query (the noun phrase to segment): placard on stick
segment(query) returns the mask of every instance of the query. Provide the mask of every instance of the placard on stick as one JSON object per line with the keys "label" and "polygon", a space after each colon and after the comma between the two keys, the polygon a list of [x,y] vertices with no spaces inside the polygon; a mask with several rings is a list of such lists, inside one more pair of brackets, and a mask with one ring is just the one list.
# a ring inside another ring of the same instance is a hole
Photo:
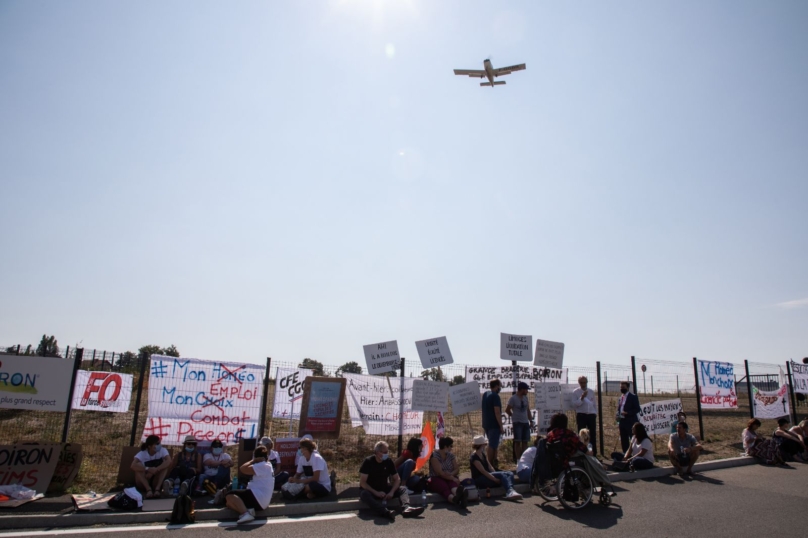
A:
{"label": "placard on stick", "polygon": [[393,371],[397,371],[400,367],[400,357],[397,345],[397,340],[391,341],[372,344],[363,346],[364,353],[368,370],[368,374],[374,375]]}
{"label": "placard on stick", "polygon": [[468,383],[459,384],[449,387],[449,392],[452,408],[452,415],[459,416],[473,411],[477,411],[481,409],[481,397],[478,383],[473,381]]}
{"label": "placard on stick", "polygon": [[343,411],[343,405],[345,397],[346,378],[307,377],[304,382],[302,403],[298,434],[301,437],[310,433],[314,438],[334,439],[339,438]]}
{"label": "placard on stick", "polygon": [[536,339],[535,357],[533,364],[536,366],[543,366],[558,369],[562,369],[564,350],[564,343]]}
{"label": "placard on stick", "polygon": [[448,412],[447,400],[449,389],[449,384],[445,382],[440,382],[418,379],[413,380],[412,403],[412,409],[418,411],[433,411]]}
{"label": "placard on stick", "polygon": [[532,336],[528,335],[518,335],[501,333],[501,349],[500,356],[501,360],[530,362],[533,356],[532,351]]}
{"label": "placard on stick", "polygon": [[430,368],[444,366],[453,363],[453,358],[450,351],[446,337],[445,336],[419,341],[415,343],[423,368],[428,369]]}

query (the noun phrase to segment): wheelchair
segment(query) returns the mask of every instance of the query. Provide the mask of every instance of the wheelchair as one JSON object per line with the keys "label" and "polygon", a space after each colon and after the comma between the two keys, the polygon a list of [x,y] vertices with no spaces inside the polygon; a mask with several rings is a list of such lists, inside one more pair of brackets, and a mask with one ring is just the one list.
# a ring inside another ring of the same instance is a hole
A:
{"label": "wheelchair", "polygon": [[564,452],[561,443],[557,442],[547,445],[543,439],[539,442],[545,444],[544,461],[540,462],[539,450],[531,472],[531,489],[547,501],[558,501],[567,509],[575,510],[583,508],[589,504],[595,495],[599,495],[599,503],[603,506],[610,506],[615,491],[608,492],[602,485],[598,486],[586,470],[582,462],[582,458],[570,458],[568,463],[564,464]]}

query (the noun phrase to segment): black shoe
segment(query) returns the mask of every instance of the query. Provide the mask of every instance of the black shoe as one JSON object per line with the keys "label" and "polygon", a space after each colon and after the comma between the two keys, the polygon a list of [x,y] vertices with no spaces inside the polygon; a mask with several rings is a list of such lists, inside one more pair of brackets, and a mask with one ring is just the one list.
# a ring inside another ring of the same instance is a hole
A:
{"label": "black shoe", "polygon": [[395,521],[395,514],[396,513],[391,510],[387,509],[385,509],[385,514],[384,512],[383,516],[391,521]]}
{"label": "black shoe", "polygon": [[425,508],[423,507],[417,507],[405,506],[401,513],[402,517],[407,518],[416,517],[420,515],[424,512]]}
{"label": "black shoe", "polygon": [[454,495],[453,502],[459,507],[464,508],[464,503],[466,498],[466,494],[465,489],[462,485],[459,485],[456,490],[455,497]]}

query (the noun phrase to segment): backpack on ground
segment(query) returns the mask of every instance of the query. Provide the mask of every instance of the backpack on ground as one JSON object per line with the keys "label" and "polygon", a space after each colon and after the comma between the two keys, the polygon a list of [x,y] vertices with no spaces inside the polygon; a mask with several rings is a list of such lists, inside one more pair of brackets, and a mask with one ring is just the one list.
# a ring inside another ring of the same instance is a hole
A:
{"label": "backpack on ground", "polygon": [[139,500],[128,494],[126,490],[118,493],[112,498],[107,501],[108,507],[119,510],[130,511],[138,510],[142,504],[137,501]]}
{"label": "backpack on ground", "polygon": [[195,509],[194,502],[187,493],[178,496],[175,500],[170,518],[170,524],[189,524],[195,522]]}

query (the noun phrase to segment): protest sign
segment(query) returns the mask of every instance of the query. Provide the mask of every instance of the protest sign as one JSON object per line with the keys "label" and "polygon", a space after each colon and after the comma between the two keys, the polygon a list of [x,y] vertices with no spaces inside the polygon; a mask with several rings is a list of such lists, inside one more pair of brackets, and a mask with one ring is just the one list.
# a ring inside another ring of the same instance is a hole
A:
{"label": "protest sign", "polygon": [[348,406],[353,427],[363,427],[367,435],[418,435],[422,427],[423,412],[412,410],[412,398],[413,378],[393,378],[347,373],[342,375],[347,381]]}
{"label": "protest sign", "polygon": [[64,412],[67,410],[70,386],[74,367],[73,361],[60,358],[2,355],[0,363],[0,408],[54,411]]}
{"label": "protest sign", "polygon": [[[503,440],[513,439],[513,422],[512,417],[503,412],[501,415],[503,427],[504,430],[501,436]],[[538,434],[539,424],[539,411],[536,409],[530,409],[532,422],[530,429],[530,435],[532,436]]]}
{"label": "protest sign", "polygon": [[564,350],[564,343],[548,341],[537,339],[536,341],[535,358],[533,364],[536,366],[542,366],[557,369],[562,369]]}
{"label": "protest sign", "polygon": [[[549,381],[567,383],[568,371],[564,369],[560,370],[527,366],[518,366],[514,367],[509,365],[498,367],[482,367],[470,366],[466,368],[466,382],[478,382],[480,394],[489,390],[489,382],[494,379],[499,379],[502,384],[502,392],[516,392],[518,382],[526,382],[529,386],[529,392],[534,392],[535,385]],[[515,384],[514,380],[514,372],[516,372],[518,379]]]}
{"label": "protest sign", "polygon": [[423,368],[427,369],[452,364],[453,360],[446,337],[436,338],[418,341],[415,343]]}
{"label": "protest sign", "polygon": [[534,406],[539,409],[561,409],[561,387],[560,383],[554,382],[548,382],[546,383],[539,383],[535,384],[535,391]]}
{"label": "protest sign", "polygon": [[369,374],[380,374],[388,372],[397,371],[400,367],[401,362],[397,345],[397,340],[379,343],[363,346],[364,353]]}
{"label": "protest sign", "polygon": [[77,374],[72,403],[72,410],[104,411],[124,413],[128,412],[132,394],[133,376],[129,374],[121,374],[113,372],[79,370]]}
{"label": "protest sign", "polygon": [[734,382],[734,367],[732,363],[725,363],[713,361],[699,361],[699,375],[698,379],[701,404],[702,408],[738,408]]}
{"label": "protest sign", "polygon": [[433,411],[448,412],[447,400],[449,388],[449,384],[445,382],[439,382],[420,379],[413,379],[412,405],[412,409],[416,411]]}
{"label": "protest sign", "polygon": [[296,472],[296,465],[297,451],[299,448],[299,442],[301,438],[297,437],[292,438],[281,438],[275,439],[273,448],[278,454],[280,458],[280,471],[285,471],[289,473],[293,476]]}
{"label": "protest sign", "polygon": [[548,433],[551,419],[553,415],[564,412],[559,409],[539,409],[538,412],[538,429],[536,433],[539,435],[545,435]]}
{"label": "protest sign", "polygon": [[574,390],[580,386],[576,384],[560,384],[561,409],[564,411],[574,411],[575,408],[573,404],[574,400]]}
{"label": "protest sign", "polygon": [[307,377],[304,383],[303,391],[304,395],[301,406],[301,412],[298,436],[309,434],[317,438],[334,439],[339,438],[346,382],[345,378]]}
{"label": "protest sign", "polygon": [[264,366],[253,364],[222,362],[151,355],[148,400],[148,415],[141,440],[152,434],[160,436],[163,445],[182,445],[186,435],[192,435],[199,441],[221,440],[225,445],[235,445],[242,438],[254,438],[258,433],[263,388]]}
{"label": "protest sign", "polygon": [[453,415],[458,416],[481,409],[481,398],[478,384],[472,381],[466,383],[455,385],[449,387],[449,394],[451,402]]}
{"label": "protest sign", "polygon": [[[797,363],[792,361],[790,365],[791,367],[792,380],[794,388],[793,387],[794,392],[799,393],[808,394],[808,364]],[[784,383],[780,384],[784,386]]]}
{"label": "protest sign", "polygon": [[526,335],[517,335],[501,333],[501,345],[500,358],[504,360],[513,361],[523,361],[530,362],[532,359],[532,336]]}
{"label": "protest sign", "polygon": [[62,492],[71,486],[80,469],[83,458],[83,454],[82,445],[73,443],[67,443],[62,445],[58,461],[47,489],[47,493]]}
{"label": "protest sign", "polygon": [[659,434],[670,434],[672,422],[677,421],[677,414],[683,410],[682,404],[680,399],[650,402],[641,405],[641,411],[638,416],[640,421],[646,428],[648,435]]}
{"label": "protest sign", "polygon": [[789,417],[788,386],[783,384],[777,391],[761,391],[753,386],[754,417],[761,419],[776,419],[784,416]]}
{"label": "protest sign", "polygon": [[299,419],[300,415],[301,403],[303,396],[303,384],[306,378],[313,375],[313,371],[309,369],[291,368],[279,368],[276,369],[276,383],[272,417],[284,419]]}
{"label": "protest sign", "polygon": [[32,489],[39,493],[46,493],[59,460],[63,444],[17,444],[13,445],[0,445],[0,485],[19,484],[27,488]]}

